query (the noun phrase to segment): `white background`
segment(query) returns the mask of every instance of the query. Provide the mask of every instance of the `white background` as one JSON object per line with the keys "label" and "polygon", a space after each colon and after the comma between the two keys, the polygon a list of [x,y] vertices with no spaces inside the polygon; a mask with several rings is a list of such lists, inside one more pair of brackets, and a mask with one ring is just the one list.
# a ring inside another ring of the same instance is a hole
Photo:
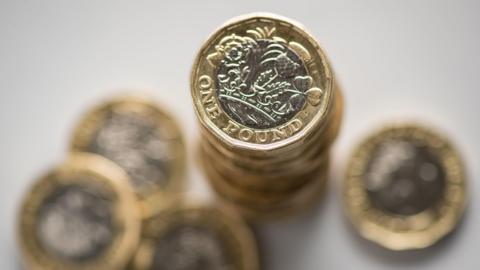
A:
{"label": "white background", "polygon": [[[152,94],[180,120],[192,151],[198,131],[189,92],[189,73],[193,59],[202,42],[215,28],[231,17],[254,11],[270,11],[301,21],[318,39],[329,56],[345,92],[346,108],[343,130],[334,150],[332,185],[325,200],[309,214],[279,223],[261,226],[257,229],[266,270],[361,269],[480,269],[480,216],[479,185],[474,183],[480,172],[478,149],[480,134],[479,121],[480,1],[423,1],[413,0],[391,1],[239,1],[172,1],[69,1],[61,0],[39,1],[1,1],[0,7],[0,269],[18,269],[18,255],[15,243],[15,219],[22,194],[37,175],[64,158],[71,130],[76,120],[88,107],[120,89],[138,89]],[[342,213],[338,189],[346,158],[358,140],[371,129],[391,120],[406,118],[423,120],[444,130],[452,137],[462,152],[468,167],[471,181],[469,211],[458,231],[433,248],[417,252],[396,253],[387,251],[361,239],[354,234]],[[193,192],[200,194],[209,193],[202,174],[194,163],[190,161],[189,178]]]}

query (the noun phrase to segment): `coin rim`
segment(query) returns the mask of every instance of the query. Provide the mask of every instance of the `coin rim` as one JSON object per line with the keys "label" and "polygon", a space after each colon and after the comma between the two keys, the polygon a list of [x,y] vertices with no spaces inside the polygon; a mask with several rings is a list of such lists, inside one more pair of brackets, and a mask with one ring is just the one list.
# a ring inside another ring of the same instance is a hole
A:
{"label": "coin rim", "polygon": [[169,122],[168,125],[172,127],[178,135],[175,139],[175,149],[177,156],[173,162],[171,162],[172,173],[168,178],[167,184],[163,186],[156,185],[155,189],[145,194],[134,191],[137,196],[147,208],[161,197],[181,191],[185,186],[186,152],[185,139],[177,120],[171,114],[164,110],[162,106],[146,94],[134,93],[126,93],[107,98],[88,110],[81,116],[73,130],[71,137],[69,148],[71,152],[85,151],[85,147],[80,141],[91,141],[92,137],[87,139],[84,131],[85,127],[94,126],[88,133],[90,137],[94,134],[93,129],[98,129],[104,119],[97,119],[99,115],[103,114],[116,106],[121,106],[125,104],[131,104],[144,106],[155,112],[155,122],[156,126],[160,126],[165,120]]}
{"label": "coin rim", "polygon": [[[237,270],[256,270],[260,269],[260,263],[258,246],[252,230],[244,220],[237,213],[234,209],[224,205],[220,205],[209,202],[196,200],[179,196],[166,201],[144,224],[144,228],[140,247],[148,249],[149,253],[153,252],[152,247],[148,244],[152,241],[151,239],[157,237],[173,226],[168,220],[168,216],[182,215],[189,212],[197,212],[198,215],[203,215],[198,221],[204,220],[210,222],[218,222],[230,232],[221,235],[234,236],[227,242],[233,242],[241,249],[234,252],[236,264],[240,264],[242,268]],[[135,255],[132,262],[134,269],[145,269],[144,267],[140,267],[142,263],[139,252],[145,252],[140,250]],[[149,223],[158,222],[163,225],[156,228],[157,231],[153,233],[147,229]]]}

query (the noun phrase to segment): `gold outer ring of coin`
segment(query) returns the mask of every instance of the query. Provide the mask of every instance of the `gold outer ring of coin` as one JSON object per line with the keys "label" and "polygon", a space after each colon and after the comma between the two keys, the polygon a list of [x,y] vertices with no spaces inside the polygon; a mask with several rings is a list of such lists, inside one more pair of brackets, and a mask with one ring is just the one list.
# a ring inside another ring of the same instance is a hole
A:
{"label": "gold outer ring of coin", "polygon": [[170,229],[180,224],[188,223],[211,227],[219,231],[228,244],[233,250],[228,250],[234,257],[234,270],[259,270],[260,266],[257,243],[252,231],[241,217],[237,213],[234,209],[226,206],[222,206],[211,203],[201,202],[179,198],[173,198],[157,209],[155,214],[145,221],[142,240],[132,263],[132,270],[143,270],[152,269],[152,262],[155,246],[155,241]]}
{"label": "gold outer ring of coin", "polygon": [[[216,165],[223,168],[222,171],[244,171],[250,174],[255,174],[257,178],[265,177],[268,178],[277,178],[282,175],[291,175],[304,173],[307,168],[312,168],[319,162],[318,159],[325,159],[324,155],[328,156],[328,152],[331,144],[334,140],[338,133],[340,128],[340,119],[342,110],[338,110],[336,120],[331,122],[332,126],[327,131],[325,142],[321,141],[316,145],[311,145],[308,149],[298,152],[303,153],[297,158],[283,162],[262,163],[258,161],[255,163],[261,163],[260,167],[244,164],[246,157],[244,157],[244,161],[240,161],[234,156],[228,156],[228,160],[224,158],[222,154],[218,151],[216,146],[204,139],[200,141],[200,152],[201,152],[209,156],[211,160],[214,160]],[[257,180],[252,184],[261,184]]]}
{"label": "gold outer ring of coin", "polygon": [[[288,197],[279,204],[262,205],[257,202],[242,201],[234,198],[229,195],[222,193],[224,189],[216,184],[220,183],[212,183],[212,187],[216,190],[222,202],[234,208],[243,216],[250,221],[255,222],[263,222],[288,217],[293,214],[297,215],[307,211],[313,207],[323,196],[326,190],[328,183],[328,170],[319,170],[316,179],[312,179],[311,185],[307,185],[308,187],[302,189]],[[216,179],[209,179],[213,182]]]}
{"label": "gold outer ring of coin", "polygon": [[139,197],[146,208],[150,207],[167,194],[179,192],[184,188],[184,181],[186,157],[184,138],[178,125],[174,118],[162,109],[160,105],[155,103],[148,96],[139,94],[126,94],[114,97],[107,100],[88,111],[79,121],[74,130],[70,146],[71,151],[79,151],[88,152],[87,148],[93,139],[96,132],[102,125],[109,113],[116,110],[121,110],[138,112],[151,119],[168,134],[169,138],[172,138],[172,147],[175,154],[174,160],[170,163],[172,172],[167,181],[167,186],[162,186],[158,185],[154,188],[152,187],[144,192],[136,192]]}
{"label": "gold outer ring of coin", "polygon": [[243,185],[241,185],[231,179],[237,177],[234,175],[227,177],[219,172],[210,164],[205,164],[203,167],[209,177],[208,179],[218,192],[223,194],[236,201],[252,203],[257,206],[264,205],[274,205],[283,203],[284,199],[287,202],[289,197],[299,196],[297,194],[307,193],[310,188],[316,185],[311,182],[325,180],[318,176],[328,172],[328,160],[326,160],[319,165],[318,170],[302,175],[292,176],[293,182],[302,182],[300,185],[291,185],[290,189],[280,190],[276,190],[250,187]]}
{"label": "gold outer ring of coin", "polygon": [[[334,82],[333,75],[325,55],[316,41],[300,24],[280,16],[266,13],[257,13],[239,17],[228,22],[214,33],[203,45],[194,62],[191,75],[191,91],[198,118],[202,126],[221,141],[238,152],[246,155],[263,156],[272,151],[277,152],[288,152],[302,143],[302,139],[315,130],[323,123],[328,111],[331,106],[334,90]],[[268,33],[271,37],[274,34],[276,38],[285,40],[304,62],[310,76],[312,76],[313,86],[322,91],[321,97],[307,104],[291,119],[287,123],[283,124],[286,136],[278,141],[274,135],[274,129],[259,130],[259,132],[266,132],[266,142],[255,141],[256,135],[256,130],[238,124],[238,132],[228,134],[221,129],[233,130],[228,124],[236,124],[220,107],[214,93],[214,83],[213,76],[215,68],[211,61],[222,52],[217,51],[216,44],[228,36],[233,37],[247,35],[253,31],[257,31],[259,35]]]}
{"label": "gold outer ring of coin", "polygon": [[[81,153],[72,153],[64,163],[50,171],[36,182],[25,197],[20,211],[18,223],[18,238],[22,256],[22,262],[27,270],[61,270],[110,269],[119,270],[124,268],[135,251],[138,245],[140,233],[140,209],[126,174],[120,167],[106,159],[93,154]],[[91,261],[85,261],[78,265],[71,262],[62,261],[48,253],[41,245],[36,234],[37,213],[45,199],[57,188],[66,185],[90,185],[99,186],[113,192],[116,199],[114,203],[115,211],[114,221],[116,228],[122,228],[115,235],[114,241],[102,255]],[[88,176],[89,180],[84,177],[78,176]]]}
{"label": "gold outer ring of coin", "polygon": [[[221,165],[220,163],[221,157],[217,157],[210,160],[204,158],[200,160],[204,166],[208,167],[215,171],[216,174],[230,182],[235,183],[240,186],[244,186],[263,190],[280,191],[291,190],[291,189],[302,185],[307,178],[305,177],[314,173],[319,170],[322,165],[325,164],[328,159],[328,151],[326,151],[324,155],[320,156],[317,160],[310,162],[305,161],[306,164],[302,164],[298,170],[293,170],[293,172],[281,174],[277,173],[270,175],[260,175],[244,170],[239,170],[230,164],[230,168],[226,169],[227,164]],[[211,172],[206,169],[207,174]]]}
{"label": "gold outer ring of coin", "polygon": [[[431,246],[453,230],[463,215],[466,204],[466,179],[464,166],[461,157],[449,140],[432,129],[418,124],[410,123],[398,123],[389,126],[370,136],[360,145],[353,154],[349,163],[343,189],[343,198],[346,214],[354,226],[363,237],[391,250],[408,250],[425,248]],[[365,171],[367,162],[375,144],[389,138],[398,138],[408,140],[418,140],[430,147],[439,157],[446,173],[446,183],[445,194],[438,204],[417,214],[403,217],[386,213],[372,207],[366,192],[362,176]]]}
{"label": "gold outer ring of coin", "polygon": [[344,100],[342,92],[336,84],[336,90],[334,93],[334,99],[333,104],[329,109],[327,115],[323,121],[323,125],[301,139],[302,143],[298,145],[295,149],[291,149],[287,154],[281,155],[277,152],[263,152],[261,156],[255,155],[251,155],[240,152],[241,156],[235,148],[230,148],[217,138],[208,130],[201,125],[202,137],[212,145],[216,151],[249,167],[264,167],[273,163],[273,158],[275,163],[289,162],[293,159],[307,155],[311,155],[317,148],[310,146],[313,144],[318,145],[328,145],[334,142],[340,130],[343,116]]}
{"label": "gold outer ring of coin", "polygon": [[[325,169],[329,169],[324,167],[328,160],[328,157],[324,156],[316,162],[304,167],[304,171],[300,173],[280,175],[272,177],[262,177],[243,171],[228,171],[222,170],[217,166],[218,162],[214,162],[203,165],[211,168],[209,169],[214,171],[215,175],[221,179],[232,184],[232,185],[244,187],[248,189],[261,190],[265,192],[272,192],[276,193],[281,192],[290,191],[303,185],[308,180],[310,175],[315,174],[318,170]],[[212,174],[212,172],[206,169],[206,173]]]}
{"label": "gold outer ring of coin", "polygon": [[303,163],[305,159],[315,159],[320,155],[327,151],[327,149],[335,140],[340,130],[343,111],[343,98],[340,94],[335,100],[336,105],[331,119],[323,132],[317,137],[306,143],[288,155],[281,156],[274,159],[258,159],[247,156],[240,156],[237,154],[223,148],[220,142],[209,139],[210,137],[206,131],[202,133],[202,139],[200,143],[204,145],[205,152],[212,156],[224,156],[229,158],[225,162],[233,163],[240,168],[248,168],[249,171],[254,171],[259,174],[269,174],[273,170],[278,172],[278,168],[284,168],[291,172],[291,167],[296,167],[295,163]]}
{"label": "gold outer ring of coin", "polygon": [[326,145],[330,144],[334,142],[341,126],[343,110],[343,96],[340,90],[336,90],[334,94],[335,95],[333,103],[324,119],[322,124],[317,127],[317,129],[306,135],[299,140],[295,148],[281,149],[274,151],[260,151],[254,154],[239,150],[226,144],[215,136],[206,128],[201,125],[201,133],[205,140],[213,146],[214,146],[216,150],[222,154],[245,164],[245,166],[258,167],[264,167],[265,164],[269,164],[273,162],[288,162],[296,158],[300,157],[302,152],[306,154],[311,154],[316,149],[311,147],[312,144],[320,145],[319,143]]}

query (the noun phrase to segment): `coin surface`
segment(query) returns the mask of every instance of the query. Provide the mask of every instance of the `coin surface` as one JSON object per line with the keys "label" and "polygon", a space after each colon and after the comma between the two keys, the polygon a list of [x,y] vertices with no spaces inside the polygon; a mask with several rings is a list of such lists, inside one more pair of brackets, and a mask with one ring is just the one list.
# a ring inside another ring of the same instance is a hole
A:
{"label": "coin surface", "polygon": [[332,73],[325,56],[317,43],[299,24],[275,15],[259,13],[238,18],[228,23],[215,32],[202,47],[194,63],[191,78],[191,92],[201,125],[216,137],[236,149],[257,153],[282,148],[288,145],[293,145],[321,124],[331,106],[334,86]]}
{"label": "coin surface", "polygon": [[324,153],[327,153],[326,149],[330,147],[335,140],[340,130],[343,111],[343,98],[340,91],[337,91],[332,114],[326,122],[326,126],[322,129],[318,130],[316,136],[305,138],[304,142],[295,149],[285,154],[277,154],[276,157],[259,157],[248,155],[242,155],[224,148],[222,144],[214,139],[206,132],[202,132],[202,139],[200,143],[206,146],[205,148],[206,152],[216,152],[225,157],[224,162],[229,162],[240,168],[246,168],[250,171],[255,171],[267,173],[271,169],[275,170],[282,169],[290,171],[298,167],[295,163],[302,163],[308,160],[312,160],[316,159]]}
{"label": "coin surface", "polygon": [[447,139],[441,135],[431,130],[418,125],[406,124],[387,128],[367,139],[355,152],[350,163],[344,189],[344,199],[347,212],[354,224],[363,236],[388,248],[397,250],[421,248],[429,246],[436,242],[454,228],[463,213],[466,201],[466,184],[464,166],[458,153]]}
{"label": "coin surface", "polygon": [[114,98],[93,109],[84,116],[75,129],[71,146],[71,150],[89,152],[101,155],[113,161],[126,170],[130,177],[133,186],[138,196],[142,199],[160,195],[166,192],[177,191],[182,187],[185,164],[185,153],[183,140],[181,132],[175,121],[157,105],[145,97],[131,95]]}
{"label": "coin surface", "polygon": [[233,212],[226,208],[209,205],[186,203],[181,202],[160,211],[145,223],[141,245],[134,260],[133,269],[198,270],[208,269],[215,270],[252,270],[259,269],[258,257],[256,244],[252,234],[245,223]]}
{"label": "coin surface", "polygon": [[[220,143],[211,142],[205,133],[200,142],[202,160],[206,155],[211,160],[215,160],[215,165],[225,168],[219,170],[224,172],[233,171],[243,171],[248,174],[255,174],[259,177],[263,177],[270,178],[274,177],[305,173],[308,168],[314,168],[316,164],[328,158],[328,152],[340,129],[343,107],[343,102],[340,96],[336,101],[336,105],[335,112],[331,120],[325,128],[323,136],[305,144],[294,152],[293,151],[288,155],[282,155],[275,159],[259,159],[244,155],[240,155],[227,151],[221,147]],[[238,178],[239,181],[245,182],[247,180],[243,178]],[[255,181],[255,184],[262,184],[262,181]]]}
{"label": "coin surface", "polygon": [[35,270],[86,269],[123,269],[134,252],[137,246],[140,234],[139,209],[132,189],[129,185],[128,176],[120,167],[106,159],[92,154],[75,153],[63,164],[52,170],[36,182],[24,200],[19,219],[19,241],[26,268]]}

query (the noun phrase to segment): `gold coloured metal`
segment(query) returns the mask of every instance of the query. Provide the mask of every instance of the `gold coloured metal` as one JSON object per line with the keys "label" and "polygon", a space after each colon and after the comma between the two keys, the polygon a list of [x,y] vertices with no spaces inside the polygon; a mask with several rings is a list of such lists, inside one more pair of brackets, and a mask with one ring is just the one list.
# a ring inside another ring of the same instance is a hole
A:
{"label": "gold coloured metal", "polygon": [[288,217],[292,215],[297,215],[311,208],[318,200],[322,198],[328,184],[328,171],[325,169],[317,172],[317,175],[311,175],[309,181],[301,187],[296,189],[285,195],[285,197],[270,201],[262,199],[265,194],[258,194],[261,192],[256,192],[249,191],[250,197],[237,198],[232,194],[228,194],[233,190],[223,181],[219,181],[214,177],[209,178],[213,188],[215,189],[224,203],[233,207],[249,220],[257,222],[262,222],[274,219],[279,219]]}
{"label": "gold coloured metal", "polygon": [[31,270],[81,270],[94,269],[117,270],[124,269],[137,247],[140,234],[140,209],[126,174],[120,167],[106,159],[96,155],[83,153],[72,153],[68,160],[41,177],[32,187],[25,198],[19,216],[18,238],[25,268]]}
{"label": "gold coloured metal", "polygon": [[370,136],[355,150],[349,164],[343,190],[343,199],[347,215],[355,227],[363,237],[392,250],[403,250],[424,248],[432,245],[454,229],[463,214],[466,203],[466,186],[465,169],[459,154],[452,144],[441,134],[423,126],[414,124],[399,124],[390,126]]}
{"label": "gold coloured metal", "polygon": [[254,220],[281,216],[301,210],[311,203],[324,188],[327,177],[329,151],[340,129],[343,110],[343,97],[325,55],[311,35],[300,24],[279,16],[265,13],[259,13],[244,16],[231,20],[217,30],[203,45],[194,63],[191,76],[191,92],[195,108],[201,127],[201,138],[198,150],[199,160],[214,190],[231,205],[238,208],[243,215]]}
{"label": "gold coloured metal", "polygon": [[[270,150],[290,149],[298,144],[305,135],[318,128],[326,116],[333,99],[334,87],[333,76],[325,56],[317,42],[297,23],[276,15],[259,13],[237,18],[219,29],[207,40],[200,50],[193,66],[191,78],[191,91],[199,120],[203,127],[208,130],[211,134],[233,149],[257,156],[265,155]],[[234,120],[223,110],[215,93],[217,77],[216,72],[222,58],[236,45],[243,42],[257,42],[263,40],[271,40],[271,41],[293,51],[300,59],[307,70],[308,81],[305,105],[288,121],[272,128],[254,128],[241,124]]]}
{"label": "gold coloured metal", "polygon": [[256,242],[251,231],[243,220],[232,209],[222,206],[216,206],[211,204],[187,202],[183,200],[173,200],[167,203],[148,219],[144,223],[141,243],[132,263],[133,270],[161,269],[169,268],[176,269],[183,265],[182,269],[202,269],[219,270],[223,269],[242,270],[259,270],[259,260]]}
{"label": "gold coloured metal", "polygon": [[175,120],[160,107],[145,96],[137,95],[123,95],[108,100],[92,109],[82,117],[75,129],[71,143],[71,149],[75,151],[92,152],[103,156],[115,162],[126,170],[138,197],[148,206],[167,194],[178,192],[182,189],[185,167],[185,151],[184,140],[179,127]]}
{"label": "gold coloured metal", "polygon": [[289,171],[293,168],[297,168],[295,162],[303,163],[307,159],[315,160],[322,154],[329,151],[327,150],[335,140],[340,130],[343,111],[343,98],[340,91],[338,91],[339,97],[335,98],[335,105],[333,109],[333,115],[328,119],[327,124],[324,128],[324,132],[319,133],[317,137],[311,139],[286,155],[280,155],[273,159],[271,157],[267,158],[259,158],[246,155],[240,155],[222,147],[221,143],[217,141],[209,139],[210,135],[206,132],[201,133],[205,139],[200,142],[208,146],[208,151],[212,151],[224,156],[231,160],[236,166],[255,171],[267,171],[270,169],[276,169],[283,168]]}

